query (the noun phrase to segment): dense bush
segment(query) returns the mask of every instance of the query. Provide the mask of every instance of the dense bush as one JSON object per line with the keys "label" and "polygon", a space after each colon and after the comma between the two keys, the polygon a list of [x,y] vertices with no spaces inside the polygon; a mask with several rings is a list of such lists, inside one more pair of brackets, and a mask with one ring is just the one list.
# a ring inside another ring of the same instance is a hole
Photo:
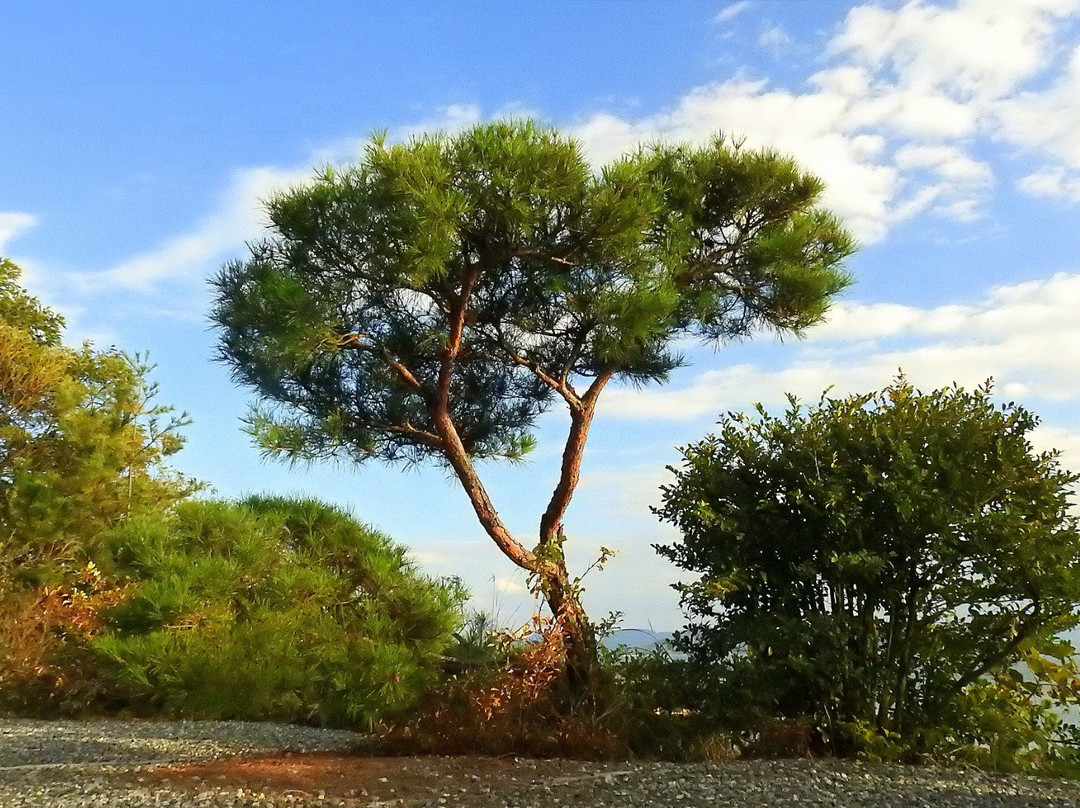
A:
{"label": "dense bush", "polygon": [[62,343],[63,320],[21,289],[16,265],[0,259],[0,708],[22,712],[122,709],[148,714],[361,723],[399,714],[415,702],[436,674],[439,655],[457,624],[461,592],[415,573],[401,548],[341,512],[315,502],[252,499],[240,504],[185,501],[197,487],[164,465],[183,444],[179,432],[188,419],[152,402],[156,392],[144,363],[119,352],[67,347]]}
{"label": "dense bush", "polygon": [[86,650],[101,682],[100,696],[109,706],[142,713],[204,718],[272,719],[354,725],[400,715],[414,705],[437,675],[440,657],[458,624],[462,594],[456,586],[430,580],[414,570],[401,547],[339,510],[315,501],[253,498],[239,504],[193,501],[178,506],[172,514],[140,515],[107,534],[100,566],[104,573],[126,586],[126,596],[105,614],[102,629],[86,640]]}
{"label": "dense bush", "polygon": [[73,623],[92,625],[95,607],[109,604],[115,595],[89,565],[104,532],[142,511],[162,511],[190,494],[197,486],[166,468],[165,460],[182,446],[179,430],[188,419],[152,402],[157,388],[146,378],[150,369],[139,359],[113,350],[97,351],[87,344],[75,349],[62,344],[63,320],[19,287],[19,268],[0,258],[0,703],[22,708],[54,693],[65,628]]}
{"label": "dense bush", "polygon": [[[732,414],[720,421],[718,434],[686,448],[674,483],[664,488],[660,516],[682,529],[683,541],[657,549],[701,580],[679,586],[691,621],[679,641],[694,660],[723,669],[723,687],[716,697],[774,716],[808,720],[838,748],[855,746],[913,753],[1000,746],[1007,735],[1025,749],[1057,729],[1043,698],[1076,699],[1073,648],[1053,638],[1076,623],[1080,592],[1080,533],[1069,509],[1070,486],[1079,478],[1060,467],[1055,453],[1036,453],[1026,437],[1038,420],[1015,404],[995,409],[987,387],[971,393],[953,388],[922,395],[901,379],[881,393],[829,400],[807,410],[794,403],[784,416]],[[1027,661],[1027,680],[1013,668]],[[1041,672],[1043,684],[1029,681]]]}
{"label": "dense bush", "polygon": [[13,589],[60,583],[86,563],[82,552],[103,531],[141,509],[161,509],[193,492],[191,483],[165,468],[164,460],[183,446],[177,430],[188,422],[185,415],[175,415],[169,407],[152,404],[157,387],[146,379],[150,368],[138,359],[113,350],[97,351],[88,345],[75,349],[61,344],[63,319],[42,306],[18,286],[19,268],[0,258],[0,597]]}

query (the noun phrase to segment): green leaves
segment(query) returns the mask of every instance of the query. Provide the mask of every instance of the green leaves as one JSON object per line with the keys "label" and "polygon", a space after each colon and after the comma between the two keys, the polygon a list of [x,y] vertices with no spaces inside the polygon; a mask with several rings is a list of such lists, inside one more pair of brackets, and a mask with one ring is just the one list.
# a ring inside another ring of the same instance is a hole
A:
{"label": "green leaves", "polygon": [[0,593],[13,584],[57,583],[67,573],[82,567],[103,531],[142,509],[163,509],[182,498],[198,486],[165,468],[165,460],[183,446],[180,431],[188,422],[187,417],[153,401],[158,388],[147,378],[152,369],[143,359],[112,351],[95,351],[87,344],[76,350],[60,344],[61,319],[17,287],[18,267],[4,260],[0,264],[0,438],[0,570],[5,580]]}
{"label": "green leaves", "polygon": [[784,712],[810,712],[908,735],[951,714],[968,687],[1004,671],[1075,622],[1080,598],[1080,531],[1068,505],[1071,487],[1080,477],[1062,468],[1055,453],[1036,453],[1026,437],[1038,419],[1018,405],[994,406],[988,386],[969,393],[954,387],[923,394],[901,378],[880,393],[822,400],[815,408],[793,404],[783,416],[730,414],[719,422],[717,433],[688,448],[657,514],[681,529],[683,541],[656,549],[687,571],[702,574],[701,581],[680,588],[692,621],[682,641],[700,660],[728,665],[733,688],[771,682],[763,691]]}
{"label": "green leaves", "polygon": [[[686,332],[721,341],[746,336],[759,326],[799,330],[821,319],[830,299],[849,282],[838,266],[853,245],[837,221],[815,207],[822,185],[784,158],[715,141],[704,148],[657,146],[638,150],[593,174],[575,142],[532,122],[499,122],[452,135],[424,135],[396,145],[376,137],[359,164],[321,172],[311,183],[277,195],[266,204],[276,234],[219,274],[213,318],[221,328],[221,354],[241,382],[281,408],[279,417],[304,444],[270,441],[300,453],[411,462],[441,457],[441,449],[420,433],[436,434],[432,408],[440,398],[439,380],[448,368],[452,421],[471,455],[512,458],[554,393],[601,374],[631,381],[663,380],[681,361],[672,344]],[[447,350],[459,311],[464,323],[460,343],[447,367]],[[344,430],[331,441],[318,437],[333,410]]]}
{"label": "green leaves", "polygon": [[253,497],[242,503],[187,502],[172,515],[149,514],[129,522],[108,534],[103,565],[127,584],[127,598],[106,614],[106,625],[90,642],[96,672],[112,701],[143,713],[202,718],[270,719],[370,726],[380,719],[402,715],[412,708],[437,676],[440,657],[459,625],[461,590],[415,573],[402,547],[338,509],[311,500]]}

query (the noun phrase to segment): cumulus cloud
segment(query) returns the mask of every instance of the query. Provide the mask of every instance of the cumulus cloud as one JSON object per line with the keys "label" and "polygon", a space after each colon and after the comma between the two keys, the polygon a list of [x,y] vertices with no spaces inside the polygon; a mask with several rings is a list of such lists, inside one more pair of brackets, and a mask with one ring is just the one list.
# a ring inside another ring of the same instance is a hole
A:
{"label": "cumulus cloud", "polygon": [[[827,182],[825,204],[840,213],[864,242],[880,241],[898,223],[927,212],[953,220],[973,221],[994,180],[990,164],[972,156],[972,145],[987,138],[999,138],[1067,166],[1080,167],[1080,49],[1061,67],[1061,20],[1080,9],[1080,0],[966,0],[938,5],[916,0],[892,9],[869,3],[852,9],[825,49],[826,66],[809,78],[805,87],[776,87],[765,81],[729,80],[694,88],[663,112],[632,119],[600,111],[580,121],[575,131],[595,161],[603,163],[644,139],[701,142],[721,132],[747,138],[749,145],[774,148],[790,154]],[[1072,176],[1044,170],[1022,184],[1024,190],[1072,199],[1077,188]],[[780,47],[786,32],[768,27],[762,34],[762,45]]]}
{"label": "cumulus cloud", "polygon": [[8,243],[18,237],[21,233],[37,224],[36,217],[27,213],[11,212],[0,212],[0,255],[3,255]]}
{"label": "cumulus cloud", "polygon": [[[769,86],[765,81],[734,80],[692,90],[669,111],[632,122],[603,112],[582,121],[574,131],[594,163],[608,162],[642,141],[704,142],[722,132],[738,137],[754,148],[773,148],[796,157],[803,165],[826,181],[824,204],[839,213],[863,242],[881,241],[892,226],[930,208],[950,218],[969,218],[975,202],[993,182],[989,164],[973,159],[956,146],[915,140],[893,149],[889,141],[895,138],[896,122],[921,105],[917,99],[887,98],[870,90],[863,72],[837,69],[814,77],[815,89],[801,93]],[[935,117],[937,127],[952,119],[947,128],[962,126],[966,112],[954,114],[951,108]],[[941,107],[952,103],[942,98]]]}
{"label": "cumulus cloud", "polygon": [[605,113],[594,115],[575,126],[574,135],[582,142],[591,160],[602,165],[641,142],[655,140],[704,142],[720,133],[731,133],[753,147],[778,149],[798,157],[808,168],[827,180],[826,204],[844,216],[857,235],[868,242],[882,238],[895,210],[892,204],[901,193],[898,170],[879,159],[886,145],[883,137],[850,130],[844,124],[848,99],[829,91],[802,94],[768,87],[767,82],[735,80],[692,90],[669,111],[633,122]]}
{"label": "cumulus cloud", "polygon": [[1020,190],[1032,196],[1062,199],[1069,202],[1080,202],[1080,172],[1071,172],[1060,168],[1047,168],[1021,178],[1016,185]]}
{"label": "cumulus cloud", "polygon": [[964,0],[949,4],[936,4],[915,0],[893,10],[875,5],[861,5],[850,11],[840,32],[831,42],[830,51],[850,57],[876,72],[892,72],[898,84],[907,87],[940,87],[976,105],[1008,94],[1049,64],[1054,55],[1055,21],[1077,10],[1077,0]]}
{"label": "cumulus cloud", "polygon": [[995,0],[970,0],[938,5],[916,0],[893,10],[867,4],[853,9],[830,46],[831,53],[872,75],[866,86],[884,104],[897,104],[903,97],[922,98],[920,103],[905,103],[887,112],[886,119],[929,137],[937,126],[940,135],[958,137],[981,135],[1008,142],[1049,163],[1018,184],[1026,192],[1076,201],[1080,196],[1074,171],[1080,168],[1080,48],[1065,46],[1063,20],[1080,12],[1079,0],[1018,0],[1004,4]]}
{"label": "cumulus cloud", "polygon": [[680,388],[659,388],[642,391],[612,389],[605,402],[605,413],[612,417],[662,419],[697,418],[744,406],[749,402],[779,403],[788,392],[813,400],[831,385],[839,394],[881,388],[902,369],[915,385],[928,389],[957,382],[969,388],[993,377],[1005,395],[1060,400],[1080,399],[1080,376],[1061,371],[1080,364],[1080,274],[1059,274],[1047,279],[991,289],[980,302],[923,308],[884,303],[838,305],[827,323],[813,331],[805,343],[793,350],[793,361],[786,366],[772,369],[748,363],[700,373],[690,385]]}

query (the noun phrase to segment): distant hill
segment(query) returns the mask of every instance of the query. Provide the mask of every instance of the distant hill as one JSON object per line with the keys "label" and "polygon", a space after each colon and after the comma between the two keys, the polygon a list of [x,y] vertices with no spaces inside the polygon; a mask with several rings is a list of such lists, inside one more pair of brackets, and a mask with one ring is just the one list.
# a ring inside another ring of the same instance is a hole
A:
{"label": "distant hill", "polygon": [[602,643],[606,648],[615,649],[622,647],[650,651],[662,645],[668,644],[672,637],[672,632],[659,632],[647,629],[635,628],[617,629],[609,635],[603,638]]}

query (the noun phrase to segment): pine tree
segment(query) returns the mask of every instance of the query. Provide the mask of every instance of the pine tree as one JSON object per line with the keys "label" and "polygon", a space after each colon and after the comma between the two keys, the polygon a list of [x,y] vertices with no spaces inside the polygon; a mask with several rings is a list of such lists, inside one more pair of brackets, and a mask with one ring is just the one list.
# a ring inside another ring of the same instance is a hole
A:
{"label": "pine tree", "polygon": [[[600,396],[610,382],[662,381],[682,362],[674,341],[688,333],[719,343],[749,335],[761,326],[794,333],[822,319],[831,298],[849,283],[840,266],[853,244],[836,219],[816,206],[823,186],[784,157],[717,140],[702,148],[658,146],[641,149],[593,173],[575,142],[531,123],[506,122],[477,127],[455,136],[431,135],[393,146],[376,137],[358,165],[322,172],[314,181],[268,200],[273,236],[252,246],[249,258],[227,265],[215,280],[221,355],[264,403],[251,416],[250,429],[269,452],[293,457],[442,463],[459,479],[484,530],[513,562],[530,573],[565,632],[570,683],[584,688],[595,660],[595,640],[564,558],[564,516],[577,484],[584,447]],[[540,520],[538,543],[530,549],[507,530],[474,467],[477,458],[521,458],[533,445],[531,429],[537,416],[556,401],[566,408],[570,421],[559,478]]]}

